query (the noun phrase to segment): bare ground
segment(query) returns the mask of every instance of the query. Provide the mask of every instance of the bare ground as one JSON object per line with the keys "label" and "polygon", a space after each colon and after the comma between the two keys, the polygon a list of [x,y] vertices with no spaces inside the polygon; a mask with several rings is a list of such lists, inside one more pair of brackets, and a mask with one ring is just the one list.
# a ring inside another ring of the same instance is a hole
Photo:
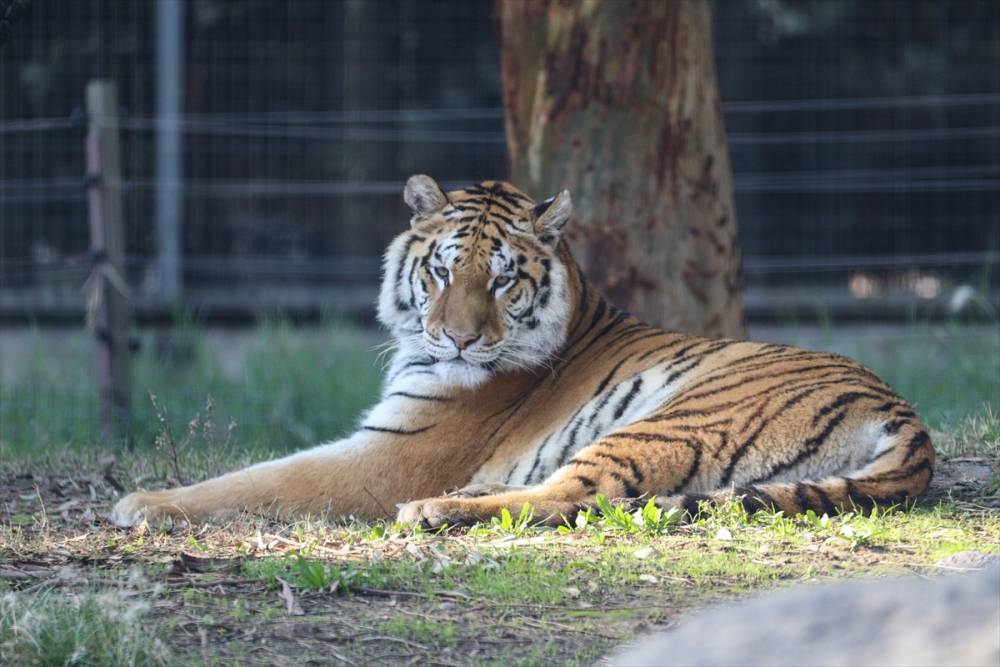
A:
{"label": "bare ground", "polygon": [[[759,589],[804,579],[933,571],[937,543],[982,548],[1000,537],[1000,496],[996,458],[970,457],[941,461],[931,489],[914,514],[935,512],[930,535],[855,541],[802,524],[789,537],[735,525],[727,537],[720,524],[680,526],[659,537],[586,532],[526,531],[520,534],[454,532],[442,535],[413,535],[388,529],[374,535],[367,525],[285,524],[248,516],[224,525],[124,530],[109,526],[103,517],[117,496],[135,482],[110,459],[101,462],[67,459],[28,467],[0,466],[0,591],[72,593],[79,590],[112,589],[149,601],[148,616],[179,662],[266,664],[592,664],[601,655],[652,626],[669,625],[694,608]],[[360,578],[342,577],[316,588],[293,578],[295,553],[340,572],[369,572]],[[170,484],[146,478],[146,487]]]}

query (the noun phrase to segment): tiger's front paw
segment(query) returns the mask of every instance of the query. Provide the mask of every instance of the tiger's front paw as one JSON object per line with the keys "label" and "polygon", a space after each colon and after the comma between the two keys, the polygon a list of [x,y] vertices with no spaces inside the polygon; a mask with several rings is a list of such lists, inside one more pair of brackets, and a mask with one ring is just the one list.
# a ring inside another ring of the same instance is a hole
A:
{"label": "tiger's front paw", "polygon": [[162,523],[169,523],[177,512],[177,503],[172,501],[173,494],[167,490],[157,492],[136,492],[129,494],[118,501],[107,518],[118,527],[129,527],[137,525],[145,521],[154,521]]}
{"label": "tiger's front paw", "polygon": [[471,525],[478,521],[477,517],[471,512],[471,507],[461,499],[439,498],[409,502],[400,507],[396,520],[401,523],[419,525],[425,528],[436,529],[446,524],[450,526]]}

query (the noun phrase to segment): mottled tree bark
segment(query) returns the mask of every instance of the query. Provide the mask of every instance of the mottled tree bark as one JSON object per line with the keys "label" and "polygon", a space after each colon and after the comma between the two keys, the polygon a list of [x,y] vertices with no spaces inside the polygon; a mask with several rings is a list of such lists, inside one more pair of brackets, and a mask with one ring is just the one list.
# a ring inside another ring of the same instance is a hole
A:
{"label": "mottled tree bark", "polygon": [[715,73],[710,0],[498,0],[507,140],[512,182],[541,198],[569,188],[577,211],[567,231],[573,251],[589,276],[616,305],[627,308],[650,323],[701,335],[742,337],[745,332],[731,171]]}

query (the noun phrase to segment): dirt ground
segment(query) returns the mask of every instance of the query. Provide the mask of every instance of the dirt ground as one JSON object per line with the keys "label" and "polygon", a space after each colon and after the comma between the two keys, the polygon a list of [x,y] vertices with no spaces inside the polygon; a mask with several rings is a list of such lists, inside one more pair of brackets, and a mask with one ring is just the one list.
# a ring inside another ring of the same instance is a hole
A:
{"label": "dirt ground", "polygon": [[[653,627],[670,626],[686,613],[712,602],[803,579],[920,571],[932,566],[922,548],[889,542],[845,546],[843,538],[803,539],[726,538],[716,526],[680,526],[668,536],[655,539],[550,531],[520,535],[475,535],[461,531],[446,535],[364,534],[367,528],[288,525],[250,516],[227,525],[177,526],[170,530],[117,530],[103,519],[116,497],[131,484],[114,460],[76,461],[70,455],[62,461],[28,468],[0,467],[0,593],[113,589],[149,601],[149,614],[178,662],[202,664],[593,664],[602,654]],[[1000,514],[1000,496],[995,487],[998,470],[994,459],[968,457],[941,462],[922,508],[946,503],[953,516],[993,522],[971,527],[990,540]],[[318,588],[287,582],[287,571],[269,571],[267,565],[307,551],[311,559],[349,570],[381,567],[382,579],[338,580]],[[513,572],[506,582],[492,579],[482,563],[497,562],[497,572]],[[697,565],[702,556],[716,559],[712,569]],[[545,579],[553,571],[563,572],[562,579]],[[146,486],[168,483],[145,479]]]}

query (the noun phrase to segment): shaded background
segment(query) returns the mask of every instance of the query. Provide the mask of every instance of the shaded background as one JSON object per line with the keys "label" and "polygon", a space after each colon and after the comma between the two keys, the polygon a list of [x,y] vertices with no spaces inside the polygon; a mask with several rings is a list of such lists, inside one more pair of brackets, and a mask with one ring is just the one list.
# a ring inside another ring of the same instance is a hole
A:
{"label": "shaded background", "polygon": [[[183,34],[171,39],[157,22],[157,2],[31,0],[0,50],[0,322],[0,372],[18,386],[2,396],[0,438],[18,440],[37,432],[42,406],[65,406],[90,424],[93,398],[83,369],[72,401],[55,388],[66,369],[38,371],[40,359],[77,345],[24,337],[17,324],[70,326],[55,332],[69,337],[83,320],[82,284],[91,270],[85,189],[83,90],[90,79],[114,80],[120,103],[128,278],[139,323],[159,325],[140,336],[153,369],[137,392],[184,384],[170,369],[199,356],[180,341],[197,325],[249,325],[269,314],[300,321],[348,320],[370,324],[380,255],[388,240],[408,223],[400,192],[406,176],[422,171],[457,186],[506,174],[496,26],[492,0],[382,2],[355,0],[190,0],[183,4]],[[721,0],[715,3],[716,58],[733,165],[751,335],[766,337],[775,323],[788,327],[804,322],[897,325],[934,322],[986,327],[985,371],[995,370],[1000,239],[1000,3],[984,0]],[[156,174],[156,133],[179,127],[183,154],[178,223],[158,217],[154,203],[156,189],[173,186]],[[158,45],[183,62],[183,115],[177,124],[157,112]],[[180,239],[179,295],[166,293],[156,226],[171,226]],[[254,415],[275,398],[233,390],[233,398]],[[300,440],[328,436],[347,422],[297,435]],[[874,333],[887,346],[897,334],[868,327],[853,339]],[[250,386],[244,362],[236,360],[232,371]],[[34,415],[30,431],[13,413]],[[270,386],[299,379],[275,376]],[[229,338],[215,349],[239,348]]]}

